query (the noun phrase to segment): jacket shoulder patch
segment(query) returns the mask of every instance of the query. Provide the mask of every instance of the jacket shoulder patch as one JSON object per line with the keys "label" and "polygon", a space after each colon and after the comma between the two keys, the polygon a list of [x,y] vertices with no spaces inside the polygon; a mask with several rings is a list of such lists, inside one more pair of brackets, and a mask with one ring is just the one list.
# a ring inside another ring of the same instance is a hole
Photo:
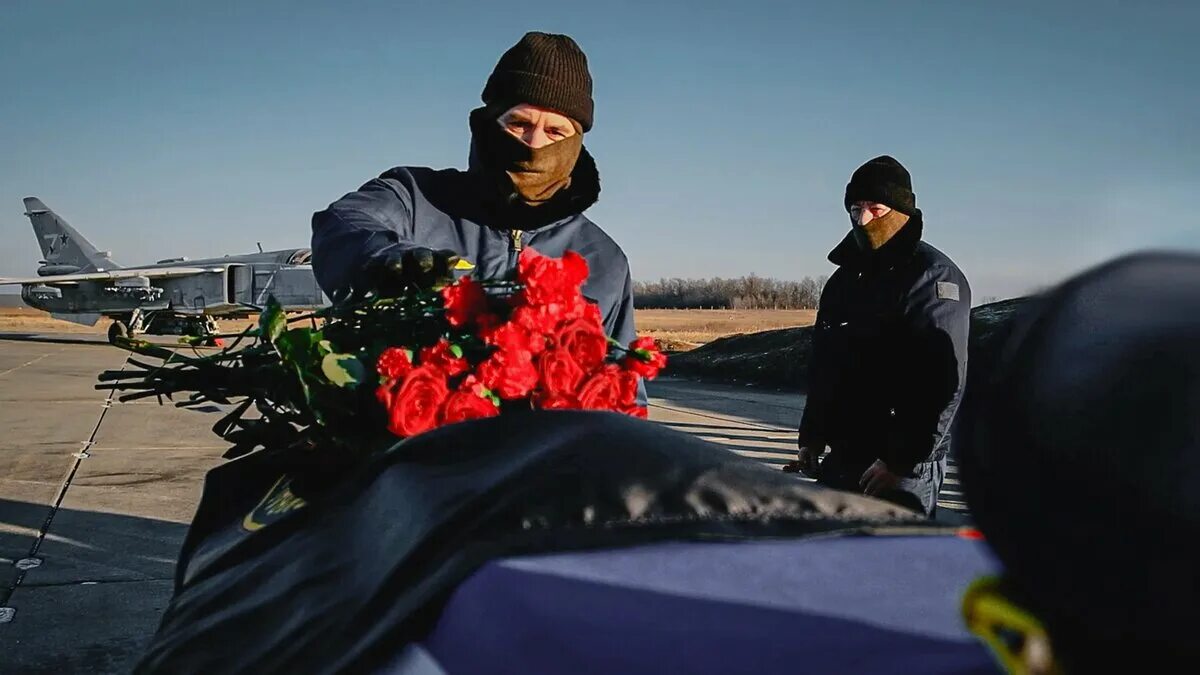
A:
{"label": "jacket shoulder patch", "polygon": [[939,299],[958,301],[960,300],[959,287],[956,283],[950,282],[936,282],[936,294]]}

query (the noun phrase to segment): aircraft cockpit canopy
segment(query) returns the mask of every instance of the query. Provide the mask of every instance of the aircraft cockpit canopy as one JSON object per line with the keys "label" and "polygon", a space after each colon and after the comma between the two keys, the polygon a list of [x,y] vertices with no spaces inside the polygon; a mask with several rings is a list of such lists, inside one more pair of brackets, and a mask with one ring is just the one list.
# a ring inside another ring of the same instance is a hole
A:
{"label": "aircraft cockpit canopy", "polygon": [[311,249],[304,248],[306,249],[298,249],[291,254],[287,261],[287,264],[292,265],[306,265],[311,264]]}

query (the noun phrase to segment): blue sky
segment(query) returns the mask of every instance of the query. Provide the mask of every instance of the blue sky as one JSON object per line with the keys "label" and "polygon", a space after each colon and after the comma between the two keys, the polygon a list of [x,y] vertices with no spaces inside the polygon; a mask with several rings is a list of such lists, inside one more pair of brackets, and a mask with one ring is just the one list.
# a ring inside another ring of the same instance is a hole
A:
{"label": "blue sky", "polygon": [[831,272],[825,256],[847,229],[841,194],[852,169],[873,155],[892,153],[911,169],[929,240],[952,256],[971,278],[977,299],[1024,293],[1121,252],[1148,247],[1200,248],[1200,96],[1197,3],[1039,2],[551,2],[58,2],[31,0],[4,3],[0,11],[0,275],[30,274],[39,254],[19,200],[36,194],[118,261],[129,265],[177,255],[198,256],[308,245],[310,213],[393,165],[465,166],[468,116],[497,57],[528,29],[570,33],[586,49],[595,81],[596,124],[585,140],[600,166],[604,192],[589,214],[625,247],[636,278],[757,274],[792,279]]}

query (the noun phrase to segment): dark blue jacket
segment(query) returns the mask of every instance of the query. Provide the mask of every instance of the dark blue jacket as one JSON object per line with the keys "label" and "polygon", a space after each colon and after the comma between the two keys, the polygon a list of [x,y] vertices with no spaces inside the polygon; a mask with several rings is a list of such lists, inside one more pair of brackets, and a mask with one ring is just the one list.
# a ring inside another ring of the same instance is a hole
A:
{"label": "dark blue jacket", "polygon": [[882,459],[893,473],[906,476],[917,463],[941,458],[948,450],[950,426],[961,398],[966,375],[971,293],[967,279],[949,257],[921,240],[923,225],[920,211],[880,250],[864,254],[849,234],[828,258],[839,266],[825,287],[820,302],[809,369],[809,392],[800,430],[800,445],[828,446],[865,470],[875,459]]}
{"label": "dark blue jacket", "polygon": [[314,273],[320,286],[336,303],[355,290],[367,290],[367,271],[373,262],[405,249],[417,247],[453,250],[476,266],[476,278],[511,278],[521,249],[528,246],[546,255],[558,257],[571,249],[587,259],[591,272],[583,294],[600,306],[607,333],[625,345],[636,338],[631,276],[625,253],[606,233],[581,213],[598,195],[599,183],[591,157],[584,151],[572,176],[571,201],[538,209],[558,208],[552,221],[520,227],[506,221],[502,210],[492,207],[484,196],[486,192],[475,173],[452,169],[436,170],[420,167],[399,167],[390,170],[313,215],[312,259]]}

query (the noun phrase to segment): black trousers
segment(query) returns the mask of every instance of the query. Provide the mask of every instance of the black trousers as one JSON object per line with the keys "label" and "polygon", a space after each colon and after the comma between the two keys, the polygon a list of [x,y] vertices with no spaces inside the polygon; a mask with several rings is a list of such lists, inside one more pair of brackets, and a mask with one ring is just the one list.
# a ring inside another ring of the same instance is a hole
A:
{"label": "black trousers", "polygon": [[[903,476],[895,488],[877,497],[925,514],[929,518],[934,518],[939,493],[946,474],[946,458],[917,464],[909,474]],[[848,452],[833,448],[819,466],[816,477],[819,483],[835,489],[859,493],[863,492],[860,482],[861,477],[874,460],[865,460]]]}

